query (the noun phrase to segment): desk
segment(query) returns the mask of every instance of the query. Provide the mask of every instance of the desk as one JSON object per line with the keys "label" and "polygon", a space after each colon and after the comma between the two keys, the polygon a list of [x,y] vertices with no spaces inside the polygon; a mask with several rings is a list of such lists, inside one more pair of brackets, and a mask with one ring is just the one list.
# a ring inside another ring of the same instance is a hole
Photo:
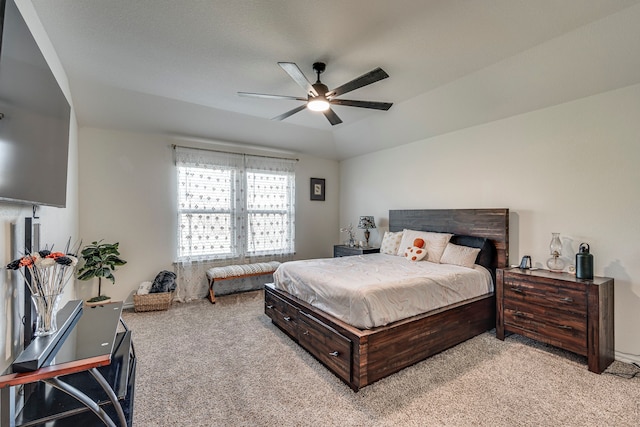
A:
{"label": "desk", "polygon": [[[12,373],[11,368],[0,377],[0,391],[2,398],[1,422],[3,426],[27,426],[43,424],[48,421],[47,426],[82,425],[131,426],[136,359],[131,339],[131,333],[121,320],[122,302],[92,307],[84,307],[81,316],[51,361],[39,369],[29,372]],[[26,384],[33,384],[20,412],[15,413],[15,387]],[[124,332],[118,332],[120,323]],[[114,414],[119,424],[113,422]]]}

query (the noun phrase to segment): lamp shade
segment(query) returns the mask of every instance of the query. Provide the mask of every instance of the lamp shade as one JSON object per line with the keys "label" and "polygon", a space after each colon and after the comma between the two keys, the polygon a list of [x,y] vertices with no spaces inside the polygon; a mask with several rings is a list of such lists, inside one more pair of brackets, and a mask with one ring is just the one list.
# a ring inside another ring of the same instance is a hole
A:
{"label": "lamp shade", "polygon": [[358,227],[360,229],[367,229],[365,230],[376,228],[375,222],[373,216],[361,216],[359,220]]}

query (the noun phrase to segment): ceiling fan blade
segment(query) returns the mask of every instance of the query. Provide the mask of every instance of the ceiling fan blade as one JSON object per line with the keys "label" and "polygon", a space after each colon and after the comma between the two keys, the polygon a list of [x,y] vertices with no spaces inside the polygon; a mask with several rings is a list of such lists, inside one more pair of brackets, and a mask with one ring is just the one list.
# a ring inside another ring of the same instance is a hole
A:
{"label": "ceiling fan blade", "polygon": [[249,97],[257,98],[274,99],[297,100],[300,101],[307,101],[307,98],[296,97],[290,96],[275,95],[267,94],[252,93],[244,92],[238,92],[238,96]]}
{"label": "ceiling fan blade", "polygon": [[336,125],[342,123],[342,121],[332,109],[329,109],[325,111],[322,112],[332,125]]}
{"label": "ceiling fan blade", "polygon": [[295,108],[276,117],[272,118],[272,120],[283,120],[298,112],[303,110],[306,108],[306,104],[303,105]]}
{"label": "ceiling fan blade", "polygon": [[315,90],[312,85],[305,76],[299,68],[295,63],[285,62],[278,62],[278,65],[300,86],[304,89],[307,94],[311,93],[314,96],[318,96],[318,94]]}
{"label": "ceiling fan blade", "polygon": [[326,94],[326,96],[331,97],[336,97],[343,94],[357,89],[370,84],[374,83],[378,81],[389,77],[389,75],[379,67],[338,87]]}
{"label": "ceiling fan blade", "polygon": [[351,100],[335,99],[330,100],[330,104],[348,106],[356,107],[373,109],[382,110],[389,110],[393,103],[383,102],[367,101]]}

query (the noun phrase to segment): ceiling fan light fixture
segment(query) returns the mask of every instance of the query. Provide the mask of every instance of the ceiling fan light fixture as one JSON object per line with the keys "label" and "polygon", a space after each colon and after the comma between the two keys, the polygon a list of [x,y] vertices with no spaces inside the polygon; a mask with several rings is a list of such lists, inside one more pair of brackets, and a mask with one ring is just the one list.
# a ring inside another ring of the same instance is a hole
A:
{"label": "ceiling fan light fixture", "polygon": [[313,64],[313,69],[317,76],[317,82],[312,84],[296,64],[291,62],[278,62],[279,66],[307,93],[305,98],[300,97],[242,92],[238,92],[238,95],[259,98],[304,101],[304,104],[273,118],[272,120],[283,120],[305,109],[322,113],[332,126],[342,123],[342,119],[332,110],[331,105],[335,105],[382,110],[387,111],[393,103],[385,102],[350,100],[336,98],[342,95],[389,77],[390,76],[379,67],[331,90],[320,81],[320,74],[325,71],[326,65],[320,61]]}
{"label": "ceiling fan light fixture", "polygon": [[307,104],[307,108],[313,111],[320,111],[318,112],[326,111],[329,109],[330,105],[328,101],[322,96],[318,96],[316,97],[310,98]]}

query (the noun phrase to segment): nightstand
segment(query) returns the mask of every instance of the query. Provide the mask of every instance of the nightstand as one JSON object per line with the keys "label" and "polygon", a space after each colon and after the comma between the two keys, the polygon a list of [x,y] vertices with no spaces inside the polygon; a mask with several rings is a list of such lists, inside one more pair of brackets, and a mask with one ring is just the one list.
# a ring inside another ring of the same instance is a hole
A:
{"label": "nightstand", "polygon": [[375,253],[380,253],[380,247],[352,247],[345,245],[334,245],[334,257],[341,257],[346,256],[361,255]]}
{"label": "nightstand", "polygon": [[567,273],[556,273],[545,270],[512,269],[497,269],[496,292],[496,304],[497,310],[496,337],[504,341],[505,332],[513,332],[587,357],[588,369],[596,373],[601,373],[614,361],[614,279],[605,277],[595,277],[591,280],[581,280]]}

